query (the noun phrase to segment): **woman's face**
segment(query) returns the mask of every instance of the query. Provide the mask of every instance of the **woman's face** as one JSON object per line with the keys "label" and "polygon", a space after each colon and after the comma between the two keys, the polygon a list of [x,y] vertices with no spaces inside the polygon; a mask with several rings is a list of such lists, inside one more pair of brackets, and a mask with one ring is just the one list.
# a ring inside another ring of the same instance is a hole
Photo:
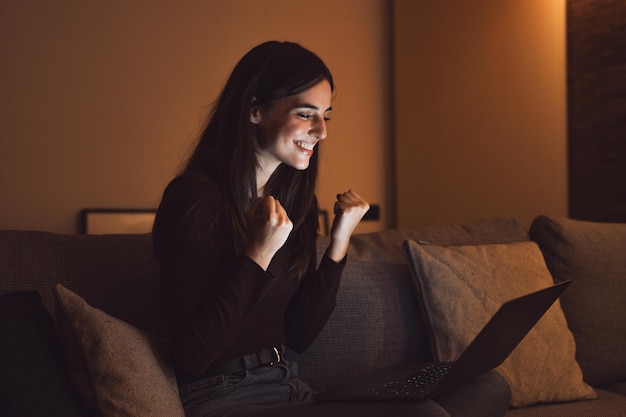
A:
{"label": "woman's face", "polygon": [[298,170],[303,170],[307,168],[317,142],[326,138],[326,123],[329,119],[331,108],[331,88],[328,80],[323,80],[304,92],[278,100],[268,105],[253,108],[250,121],[259,126],[256,144],[257,157],[264,174],[268,176],[282,163],[286,164]]}

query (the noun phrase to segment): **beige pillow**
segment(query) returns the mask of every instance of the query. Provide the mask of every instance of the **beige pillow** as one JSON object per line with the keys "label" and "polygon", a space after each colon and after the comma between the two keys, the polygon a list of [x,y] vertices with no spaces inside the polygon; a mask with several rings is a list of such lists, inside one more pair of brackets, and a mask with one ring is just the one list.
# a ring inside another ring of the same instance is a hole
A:
{"label": "beige pillow", "polygon": [[[404,245],[405,254],[416,282],[418,298],[423,308],[425,324],[430,327],[431,346],[435,359],[443,361],[456,360],[466,347],[503,302],[552,285],[553,280],[545,265],[541,252],[533,242],[488,245],[456,246],[421,245],[413,241],[406,241]],[[521,407],[533,404],[569,401],[597,397],[592,388],[583,382],[581,370],[575,359],[575,344],[558,300],[497,370],[507,381],[511,388],[511,407]]]}
{"label": "beige pillow", "polygon": [[86,402],[96,414],[106,417],[115,416],[160,416],[185,417],[179,397],[175,377],[169,365],[167,351],[164,344],[148,334],[89,305],[80,297],[59,284],[55,288],[56,318],[64,349],[68,358],[72,380]]}

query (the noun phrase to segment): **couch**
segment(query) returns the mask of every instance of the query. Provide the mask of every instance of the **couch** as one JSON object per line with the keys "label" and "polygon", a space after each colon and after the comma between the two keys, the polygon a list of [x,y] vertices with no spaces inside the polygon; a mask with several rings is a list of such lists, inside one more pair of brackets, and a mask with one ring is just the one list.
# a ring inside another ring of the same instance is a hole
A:
{"label": "couch", "polygon": [[[540,215],[528,226],[513,218],[496,218],[459,225],[446,225],[358,234],[352,238],[335,311],[314,345],[303,354],[292,354],[299,364],[301,376],[317,391],[399,363],[452,358],[502,301],[551,283],[571,279],[572,284],[527,337],[499,370],[511,386],[513,395],[508,417],[547,416],[626,416],[626,225],[594,223]],[[181,415],[174,378],[159,334],[160,314],[158,266],[151,253],[151,235],[67,235],[36,231],[2,230],[0,234],[0,416]],[[328,244],[327,236],[319,236],[319,252]]]}

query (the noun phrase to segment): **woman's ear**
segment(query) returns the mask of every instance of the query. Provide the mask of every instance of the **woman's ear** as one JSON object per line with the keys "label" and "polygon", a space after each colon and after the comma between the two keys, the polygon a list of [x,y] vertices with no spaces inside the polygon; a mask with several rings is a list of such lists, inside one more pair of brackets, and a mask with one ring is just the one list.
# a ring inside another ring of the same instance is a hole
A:
{"label": "woman's ear", "polygon": [[258,102],[255,97],[252,102],[250,115],[250,119],[251,123],[255,124],[259,124],[261,120],[261,113],[262,115],[261,107],[258,103]]}

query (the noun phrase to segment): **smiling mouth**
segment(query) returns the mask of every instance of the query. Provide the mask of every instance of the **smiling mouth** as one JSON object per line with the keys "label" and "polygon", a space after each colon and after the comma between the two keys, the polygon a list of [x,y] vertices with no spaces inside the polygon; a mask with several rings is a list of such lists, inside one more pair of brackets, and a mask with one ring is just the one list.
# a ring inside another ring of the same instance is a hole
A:
{"label": "smiling mouth", "polygon": [[298,141],[296,141],[295,144],[299,147],[307,151],[312,152],[315,146],[315,144],[306,142]]}

